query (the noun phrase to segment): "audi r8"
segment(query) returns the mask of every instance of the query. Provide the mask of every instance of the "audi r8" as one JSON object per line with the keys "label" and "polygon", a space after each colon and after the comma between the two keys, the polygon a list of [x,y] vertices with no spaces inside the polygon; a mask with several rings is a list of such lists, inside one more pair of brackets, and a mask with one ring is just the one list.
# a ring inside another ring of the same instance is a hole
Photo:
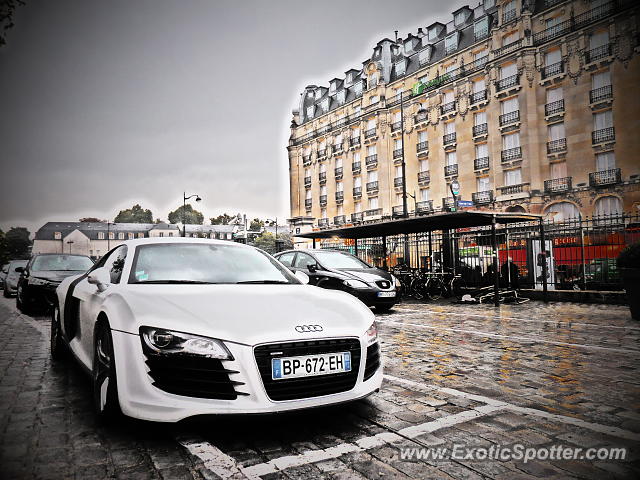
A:
{"label": "audi r8", "polygon": [[327,290],[305,284],[309,278],[302,273],[294,274],[270,255],[253,247],[231,242],[192,238],[164,238],[127,240],[108,253],[85,274],[65,279],[57,289],[57,301],[52,313],[51,356],[55,361],[69,354],[91,375],[94,408],[99,418],[120,414],[151,421],[174,422],[193,415],[261,413],[279,412],[349,402],[366,397],[381,387],[382,369],[374,315],[366,306],[345,292]]}

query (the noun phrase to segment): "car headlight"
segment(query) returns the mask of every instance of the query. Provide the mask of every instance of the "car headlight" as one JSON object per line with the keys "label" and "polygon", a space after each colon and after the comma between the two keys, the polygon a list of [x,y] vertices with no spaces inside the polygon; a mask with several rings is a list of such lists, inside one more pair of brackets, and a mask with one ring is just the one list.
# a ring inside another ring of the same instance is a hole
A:
{"label": "car headlight", "polygon": [[369,288],[369,285],[363,281],[357,280],[348,279],[343,281],[343,284],[349,287],[357,289],[362,289]]}
{"label": "car headlight", "polygon": [[145,344],[156,353],[165,354],[178,354],[195,355],[224,360],[234,360],[232,355],[222,341],[216,339],[158,328],[148,327],[141,327],[140,332]]}
{"label": "car headlight", "polygon": [[366,332],[365,331],[365,336],[367,340],[367,346],[371,345],[377,341],[377,326],[375,320]]}
{"label": "car headlight", "polygon": [[391,275],[394,287],[397,288],[401,286],[401,283],[399,279],[393,275]]}
{"label": "car headlight", "polygon": [[49,280],[41,278],[35,277],[31,277],[28,282],[31,285],[48,285],[52,283]]}

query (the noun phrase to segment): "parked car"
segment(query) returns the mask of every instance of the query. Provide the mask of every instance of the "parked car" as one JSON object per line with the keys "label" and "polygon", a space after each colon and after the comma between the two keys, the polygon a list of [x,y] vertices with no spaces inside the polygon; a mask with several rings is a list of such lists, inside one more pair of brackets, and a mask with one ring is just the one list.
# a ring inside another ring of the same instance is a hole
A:
{"label": "parked car", "polygon": [[55,299],[55,290],[63,279],[86,271],[93,266],[94,262],[88,256],[65,254],[36,254],[25,266],[15,269],[21,273],[17,283],[16,302],[17,308],[25,313],[37,308],[49,307]]}
{"label": "parked car", "polygon": [[4,277],[3,284],[3,293],[4,297],[9,297],[15,294],[17,290],[17,286],[20,275],[20,271],[15,270],[18,268],[23,268],[29,262],[26,260],[13,260],[8,264],[6,276]]}
{"label": "parked car", "polygon": [[8,271],[9,264],[8,263],[0,266],[0,288],[4,290],[4,279],[6,278]]}
{"label": "parked car", "polygon": [[329,289],[342,290],[355,296],[368,306],[374,306],[377,311],[388,311],[398,302],[400,282],[390,273],[370,265],[350,253],[334,250],[313,249],[315,250],[290,250],[277,254],[276,258],[294,272],[302,271],[310,277],[310,284]]}
{"label": "parked car", "polygon": [[268,413],[302,409],[357,400],[380,389],[382,372],[374,315],[363,304],[344,292],[324,290],[305,285],[309,278],[301,273],[294,274],[262,250],[242,244],[207,239],[166,237],[130,240],[113,249],[86,273],[65,279],[57,289],[57,301],[52,312],[51,355],[55,361],[69,352],[91,374],[95,412],[100,419],[119,414],[158,422],[175,422],[192,415],[213,414]]}

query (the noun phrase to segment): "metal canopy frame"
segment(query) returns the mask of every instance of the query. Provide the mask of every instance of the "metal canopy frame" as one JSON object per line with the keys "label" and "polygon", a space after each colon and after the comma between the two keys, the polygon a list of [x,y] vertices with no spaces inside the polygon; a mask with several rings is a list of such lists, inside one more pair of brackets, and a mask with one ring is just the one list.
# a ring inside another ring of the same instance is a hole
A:
{"label": "metal canopy frame", "polygon": [[[494,305],[499,307],[499,283],[498,248],[496,230],[496,225],[507,225],[515,223],[532,222],[538,222],[541,242],[541,251],[545,253],[545,235],[542,215],[512,212],[463,211],[459,212],[445,212],[434,214],[347,227],[317,231],[295,235],[296,237],[312,239],[314,249],[317,239],[339,238],[356,240],[355,249],[357,255],[357,239],[381,237],[386,253],[386,236],[426,232],[485,226],[490,226],[492,232],[494,279]],[[547,301],[547,264],[545,260],[542,265],[543,287],[543,301]]]}

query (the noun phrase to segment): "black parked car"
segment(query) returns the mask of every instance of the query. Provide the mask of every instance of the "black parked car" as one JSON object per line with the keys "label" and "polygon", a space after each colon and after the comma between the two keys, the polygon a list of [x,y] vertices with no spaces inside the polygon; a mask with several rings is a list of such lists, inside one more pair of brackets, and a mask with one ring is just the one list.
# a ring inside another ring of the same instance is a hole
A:
{"label": "black parked car", "polygon": [[357,297],[368,306],[375,306],[377,311],[386,311],[392,308],[398,301],[399,282],[394,276],[387,272],[372,266],[355,256],[348,253],[336,250],[290,250],[276,254],[275,257],[294,272],[301,271],[307,274],[310,278],[310,284],[325,288],[343,290]]}
{"label": "black parked car", "polygon": [[20,274],[16,269],[26,266],[28,262],[27,260],[12,260],[6,267],[6,273],[3,278],[3,293],[4,297],[9,297],[16,293],[18,280],[19,280]]}
{"label": "black parked car", "polygon": [[81,274],[94,265],[90,257],[82,255],[52,254],[38,254],[33,257],[25,267],[20,267],[15,270],[21,272],[17,287],[16,304],[18,309],[25,313],[37,307],[41,308],[50,306],[53,302],[55,297],[55,290],[63,279],[70,276]]}

